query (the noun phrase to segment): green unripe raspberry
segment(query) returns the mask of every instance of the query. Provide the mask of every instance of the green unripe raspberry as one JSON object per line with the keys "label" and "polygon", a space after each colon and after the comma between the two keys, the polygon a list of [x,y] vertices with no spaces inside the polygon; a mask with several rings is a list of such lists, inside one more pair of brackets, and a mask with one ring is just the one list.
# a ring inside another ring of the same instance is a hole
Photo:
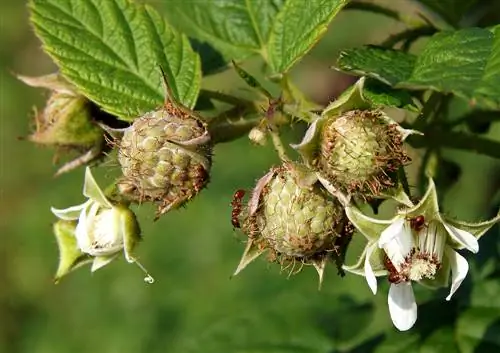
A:
{"label": "green unripe raspberry", "polygon": [[119,149],[119,160],[124,177],[121,183],[121,192],[134,199],[141,201],[147,200],[158,202],[159,206],[158,214],[162,214],[184,203],[194,196],[208,183],[211,164],[211,156],[212,148],[205,124],[194,115],[176,108],[172,105],[167,105],[161,109],[150,112],[135,120],[133,124],[125,133],[121,141]]}
{"label": "green unripe raspberry", "polygon": [[360,110],[352,110],[342,115],[326,121],[322,131],[320,153],[316,161],[319,168],[335,186],[352,193],[359,193],[377,195],[383,190],[394,186],[392,175],[401,166],[409,160],[403,149],[403,138],[401,132],[397,130],[397,124],[389,124],[380,111]]}
{"label": "green unripe raspberry", "polygon": [[[335,241],[342,235],[346,222],[345,214],[339,202],[328,197],[322,189],[316,185],[310,186],[302,186],[300,174],[296,173],[294,164],[288,163],[280,167],[272,169],[265,183],[259,182],[249,205],[250,214],[243,227],[250,237],[258,237],[266,242],[268,247],[280,256],[296,258],[306,258],[335,250]],[[252,214],[252,204],[258,201],[258,206],[256,212]],[[255,195],[260,196],[257,201]]]}

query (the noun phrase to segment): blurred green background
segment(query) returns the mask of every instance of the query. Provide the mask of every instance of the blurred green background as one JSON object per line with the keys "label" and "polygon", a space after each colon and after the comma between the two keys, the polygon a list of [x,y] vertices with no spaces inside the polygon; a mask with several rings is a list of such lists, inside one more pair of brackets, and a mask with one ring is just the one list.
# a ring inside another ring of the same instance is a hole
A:
{"label": "blurred green background", "polygon": [[[112,352],[371,352],[384,340],[401,342],[401,349],[390,352],[406,351],[416,339],[432,338],[433,313],[445,318],[452,324],[458,310],[467,310],[467,289],[459,291],[457,301],[444,304],[444,292],[432,293],[422,289],[417,290],[420,314],[415,330],[401,334],[392,327],[386,307],[387,284],[383,283],[377,297],[372,296],[363,278],[349,275],[341,279],[333,266],[328,267],[322,291],[317,291],[317,274],[311,267],[290,278],[280,273],[279,266],[257,261],[235,278],[230,278],[244,248],[243,237],[233,231],[230,222],[230,200],[235,189],[251,188],[256,179],[278,160],[270,148],[252,147],[246,138],[216,147],[212,179],[208,189],[185,208],[168,214],[153,224],[153,208],[141,205],[138,212],[145,240],[137,250],[141,260],[157,280],[153,285],[145,285],[139,269],[120,260],[91,275],[88,266],[78,270],[56,285],[51,282],[58,262],[57,246],[51,231],[51,206],[62,208],[82,202],[83,169],[53,179],[52,151],[18,139],[30,133],[34,106],[43,107],[48,92],[28,87],[15,79],[14,73],[36,76],[52,72],[56,69],[41,48],[29,25],[26,4],[18,0],[3,0],[0,4],[0,60],[1,70],[0,93],[1,133],[0,156],[0,351],[9,353]],[[329,69],[341,48],[375,42],[397,28],[395,23],[379,16],[350,11],[338,16],[321,42],[300,64],[294,72],[298,84],[317,101],[327,102],[349,83],[349,79]],[[445,204],[452,214],[470,219],[484,219],[491,215],[491,201],[499,184],[498,161],[466,153],[446,152],[447,159],[462,161],[462,178],[448,193]],[[230,92],[244,88],[232,72],[206,81],[208,86]],[[100,168],[97,176],[101,186],[109,182],[116,168]],[[498,229],[487,242],[498,250]],[[490,129],[489,136],[499,138],[499,126]],[[298,138],[300,127],[291,133],[292,138]]]}

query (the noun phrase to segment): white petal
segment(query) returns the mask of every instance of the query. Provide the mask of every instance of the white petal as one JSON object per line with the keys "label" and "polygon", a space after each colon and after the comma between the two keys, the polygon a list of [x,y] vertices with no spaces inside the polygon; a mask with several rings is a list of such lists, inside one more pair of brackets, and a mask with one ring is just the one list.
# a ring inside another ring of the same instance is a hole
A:
{"label": "white petal", "polygon": [[366,280],[368,284],[374,295],[377,293],[377,280],[372,268],[370,261],[370,258],[372,254],[376,247],[376,244],[374,244],[368,247],[365,259],[364,266],[364,272]]}
{"label": "white petal", "polygon": [[479,250],[479,245],[476,237],[470,233],[443,222],[443,224],[446,229],[453,240],[473,253],[477,253]]}
{"label": "white petal", "polygon": [[77,225],[75,231],[75,235],[79,249],[83,252],[87,254],[90,249],[91,242],[88,236],[87,215],[88,210],[86,208],[81,211]]}
{"label": "white petal", "polygon": [[93,176],[89,167],[86,167],[84,185],[83,192],[84,196],[85,196],[102,205],[111,208],[112,205],[107,199],[95,180]]}
{"label": "white petal", "polygon": [[452,276],[452,280],[450,292],[446,299],[448,302],[452,296],[457,290],[468,273],[469,267],[467,260],[457,252],[453,250],[448,248],[446,253],[449,259],[451,266]]}
{"label": "white petal", "polygon": [[391,284],[389,291],[388,304],[390,315],[394,325],[399,331],[405,331],[411,328],[417,320],[417,307],[410,281],[405,283]]}
{"label": "white petal", "polygon": [[403,218],[398,218],[392,223],[382,232],[378,242],[379,246],[379,248],[383,248],[387,243],[391,241],[399,235],[404,231],[404,225],[405,219]]}
{"label": "white petal", "polygon": [[414,246],[411,230],[402,217],[394,222],[382,232],[381,236],[378,243],[379,247],[383,247],[389,259],[399,272],[400,268],[400,265],[404,262],[406,257],[410,254]]}
{"label": "white petal", "polygon": [[58,209],[51,207],[51,212],[60,219],[69,221],[78,219],[82,210],[82,209],[86,208],[89,204],[88,200],[87,202],[85,202],[85,203],[67,208],[65,209]]}

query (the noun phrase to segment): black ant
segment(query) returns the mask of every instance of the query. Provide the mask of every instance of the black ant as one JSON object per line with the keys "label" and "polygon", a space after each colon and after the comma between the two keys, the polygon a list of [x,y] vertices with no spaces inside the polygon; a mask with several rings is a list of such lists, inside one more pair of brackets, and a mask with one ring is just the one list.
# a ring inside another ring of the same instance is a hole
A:
{"label": "black ant", "polygon": [[232,209],[231,222],[234,228],[241,228],[241,226],[238,218],[241,212],[242,202],[242,198],[246,195],[246,191],[242,189],[239,189],[234,193],[232,202],[231,203]]}

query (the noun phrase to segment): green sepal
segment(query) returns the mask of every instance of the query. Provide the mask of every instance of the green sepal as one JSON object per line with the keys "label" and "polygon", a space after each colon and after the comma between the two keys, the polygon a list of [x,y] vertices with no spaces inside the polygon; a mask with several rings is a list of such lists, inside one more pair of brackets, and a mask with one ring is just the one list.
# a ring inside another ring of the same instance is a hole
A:
{"label": "green sepal", "polygon": [[302,140],[299,144],[291,144],[290,146],[298,152],[306,162],[310,165],[317,153],[319,149],[319,145],[321,136],[321,130],[326,120],[321,117],[317,116],[312,122],[306,132]]}
{"label": "green sepal", "polygon": [[345,208],[346,215],[359,232],[361,232],[367,239],[369,243],[377,242],[381,234],[390,224],[394,222],[395,218],[388,220],[381,220],[367,216],[355,206],[351,205]]}
{"label": "green sepal", "polygon": [[322,116],[327,117],[337,116],[345,112],[358,109],[359,110],[367,110],[372,108],[372,105],[364,98],[363,93],[363,89],[365,82],[365,77],[361,77],[352,87],[345,91],[343,93],[339,98],[328,105],[322,112]]}
{"label": "green sepal", "polygon": [[94,178],[89,167],[86,167],[85,174],[83,191],[83,195],[87,197],[93,201],[104,207],[111,208],[114,206],[108,200]]}
{"label": "green sepal", "polygon": [[377,245],[373,242],[369,242],[364,248],[362,253],[357,262],[353,265],[345,265],[342,267],[344,270],[357,275],[365,276],[364,266],[367,252],[369,247],[375,245],[375,247],[369,260],[370,263],[375,276],[382,276],[387,275],[387,271],[384,265],[384,254],[382,249],[379,249]]}
{"label": "green sepal", "polygon": [[[445,216],[445,222],[455,227],[468,232],[475,236],[478,240],[493,226],[500,221],[500,213],[493,218],[489,220],[481,222],[467,222],[450,219]],[[457,244],[458,245],[453,247],[460,249],[464,247]]]}
{"label": "green sepal", "polygon": [[266,250],[265,248],[261,248],[258,243],[253,239],[249,239],[246,247],[242,256],[241,260],[232,276],[236,276],[252,262],[265,252]]}
{"label": "green sepal", "polygon": [[53,230],[59,249],[59,264],[53,282],[58,283],[61,278],[81,266],[91,262],[93,258],[89,255],[81,252],[77,245],[75,234],[77,221],[72,221],[58,220],[53,226]]}
{"label": "green sepal", "polygon": [[94,272],[110,263],[111,262],[116,258],[118,254],[111,254],[113,255],[103,256],[97,256],[93,258],[92,266],[91,268],[91,272]]}
{"label": "green sepal", "polygon": [[136,245],[140,242],[141,238],[141,232],[139,224],[135,215],[128,207],[122,205],[118,205],[114,208],[119,212],[120,218],[120,224],[122,228],[123,236],[124,250],[125,258],[129,263],[136,262],[136,259],[133,254],[134,249]]}

